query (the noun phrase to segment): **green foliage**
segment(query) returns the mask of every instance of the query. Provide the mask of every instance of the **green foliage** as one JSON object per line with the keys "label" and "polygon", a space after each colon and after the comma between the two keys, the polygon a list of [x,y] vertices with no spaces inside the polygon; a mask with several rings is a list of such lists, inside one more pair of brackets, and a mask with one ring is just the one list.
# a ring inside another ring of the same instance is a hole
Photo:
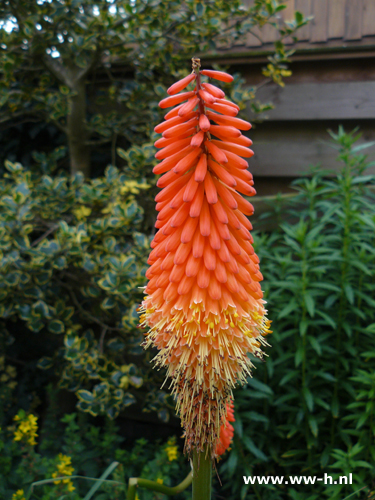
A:
{"label": "green foliage", "polygon": [[[235,396],[236,414],[234,447],[222,469],[228,489],[226,498],[309,499],[327,498],[339,500],[363,487],[368,493],[375,470],[375,432],[374,419],[375,403],[374,352],[375,232],[375,176],[366,174],[366,169],[375,164],[368,162],[361,150],[374,144],[355,145],[359,136],[354,132],[346,134],[341,127],[337,134],[332,133],[343,169],[332,176],[317,167],[310,175],[293,182],[298,193],[291,202],[273,210],[267,221],[283,220],[270,234],[257,235],[255,239],[265,281],[265,295],[275,331],[270,337],[269,357],[264,365],[254,359],[257,369],[248,386],[237,391]],[[290,487],[244,486],[241,475],[315,475],[322,478],[325,472],[335,476],[353,474],[353,486],[315,484],[313,496],[306,486],[297,491]]]}
{"label": "green foliage", "polygon": [[[98,478],[109,465],[116,460],[119,464],[108,479],[117,483],[102,483],[94,498],[101,500],[110,500],[114,498],[124,498],[129,477],[144,477],[170,485],[178,484],[189,471],[188,463],[171,439],[166,442],[158,441],[152,444],[144,439],[137,440],[134,445],[124,444],[118,429],[111,420],[106,420],[103,427],[92,425],[84,414],[72,414],[63,416],[60,423],[55,421],[55,415],[49,414],[42,430],[38,446],[31,445],[25,440],[20,442],[13,440],[18,427],[18,422],[0,431],[0,498],[9,499],[22,489],[24,494],[19,493],[19,498],[25,498],[32,483],[64,476],[68,478],[64,481],[33,486],[30,499],[54,500],[58,498],[68,498],[72,500],[82,500],[95,483],[84,478]],[[140,490],[138,494],[140,500],[162,500],[165,496],[145,490]],[[171,442],[176,451],[172,458],[170,452]],[[187,493],[179,495],[181,499],[188,498]],[[23,412],[21,422],[28,419]]]}
{"label": "green foliage", "polygon": [[[52,146],[47,140],[42,150],[29,152],[26,168],[16,161],[6,161],[4,178],[0,180],[0,294],[1,344],[7,354],[28,367],[21,372],[22,381],[9,399],[14,402],[21,397],[23,407],[28,409],[30,394],[45,383],[36,372],[35,365],[55,373],[61,387],[76,393],[80,409],[94,415],[104,414],[113,418],[135,401],[140,390],[148,411],[156,411],[162,420],[167,421],[174,404],[164,391],[149,390],[159,385],[160,376],[149,374],[137,355],[141,353],[136,309],[141,300],[151,228],[154,224],[154,188],[155,179],[151,172],[155,163],[154,126],[162,118],[158,104],[172,81],[187,73],[192,55],[199,53],[214,53],[218,48],[232,43],[254,28],[271,22],[285,4],[277,0],[257,0],[246,9],[239,0],[209,2],[144,0],[135,4],[128,0],[23,2],[7,0],[0,5],[0,122],[12,126],[29,120],[38,124],[32,127],[56,128],[64,134]],[[243,79],[237,74],[231,86],[222,85],[243,111],[250,102],[253,112],[269,109],[255,101],[256,88],[245,89]],[[102,175],[105,162],[98,159],[100,177],[86,182],[79,171],[90,177],[90,157],[104,151],[111,164]],[[305,19],[299,18],[288,32],[281,32],[274,54],[278,64],[288,58],[281,39],[295,32]],[[67,154],[71,161],[72,179],[60,172]],[[122,172],[113,166],[122,163]],[[18,408],[13,404],[11,415]]]}
{"label": "green foliage", "polygon": [[[173,80],[189,71],[189,60],[196,54],[216,55],[218,48],[230,46],[257,27],[275,23],[275,15],[286,6],[281,0],[257,0],[249,7],[245,7],[240,0],[200,2],[196,0],[179,1],[143,0],[135,3],[128,0],[105,0],[29,2],[5,0],[0,6],[0,71],[2,78],[0,85],[0,121],[12,125],[26,120],[52,123],[65,135],[69,148],[72,172],[83,171],[87,177],[90,173],[90,148],[97,152],[104,145],[111,151],[113,165],[116,143],[120,137],[126,148],[149,141],[154,126],[161,118],[157,104],[164,90]],[[280,35],[269,64],[278,70],[280,64],[287,62],[290,52],[285,51],[283,39],[293,34],[308,21],[298,12],[292,23],[277,23]],[[252,111],[259,111],[260,104],[255,104]],[[251,93],[251,102],[255,103],[255,93]]]}
{"label": "green foliage", "polygon": [[34,174],[24,169],[20,164],[7,161],[6,166],[8,172],[0,183],[0,318],[13,335],[4,330],[3,342],[10,344],[9,339],[19,337],[11,323],[21,321],[31,335],[47,338],[48,355],[39,360],[40,368],[48,369],[53,366],[61,380],[59,385],[77,393],[80,408],[94,415],[106,413],[113,419],[123,409],[135,401],[132,391],[142,385],[142,375],[129,358],[142,352],[139,346],[141,335],[137,330],[138,318],[136,310],[142,296],[140,286],[144,284],[149,239],[139,231],[144,212],[134,197],[149,187],[146,183],[129,179],[115,167],[108,167],[103,177],[85,182],[81,173],[69,180],[64,174],[54,176]]}

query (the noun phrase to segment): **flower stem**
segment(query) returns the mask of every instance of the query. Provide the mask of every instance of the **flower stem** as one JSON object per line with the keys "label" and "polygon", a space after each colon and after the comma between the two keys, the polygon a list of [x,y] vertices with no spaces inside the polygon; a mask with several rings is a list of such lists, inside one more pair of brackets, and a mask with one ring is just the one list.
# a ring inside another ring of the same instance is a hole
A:
{"label": "flower stem", "polygon": [[211,500],[211,493],[212,471],[212,465],[211,454],[207,451],[200,452],[194,451],[193,454],[193,479],[192,496],[192,500]]}
{"label": "flower stem", "polygon": [[159,483],[149,480],[141,478],[130,478],[129,483],[127,495],[127,500],[134,500],[136,497],[137,488],[144,488],[152,491],[156,491],[164,494],[168,496],[173,496],[178,494],[185,490],[192,482],[192,473],[190,472],[186,478],[178,485],[174,487],[169,487]]}

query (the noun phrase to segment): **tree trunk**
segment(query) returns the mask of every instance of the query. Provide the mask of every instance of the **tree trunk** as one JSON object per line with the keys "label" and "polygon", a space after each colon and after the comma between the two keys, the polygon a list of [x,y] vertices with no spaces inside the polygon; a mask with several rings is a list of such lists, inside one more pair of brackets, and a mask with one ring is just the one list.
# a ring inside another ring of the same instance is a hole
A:
{"label": "tree trunk", "polygon": [[84,78],[76,81],[73,88],[74,95],[69,100],[69,112],[67,118],[67,133],[70,158],[70,169],[72,176],[78,172],[83,173],[86,178],[89,178],[91,170],[90,165],[90,149],[86,144],[88,137],[86,125],[86,88]]}

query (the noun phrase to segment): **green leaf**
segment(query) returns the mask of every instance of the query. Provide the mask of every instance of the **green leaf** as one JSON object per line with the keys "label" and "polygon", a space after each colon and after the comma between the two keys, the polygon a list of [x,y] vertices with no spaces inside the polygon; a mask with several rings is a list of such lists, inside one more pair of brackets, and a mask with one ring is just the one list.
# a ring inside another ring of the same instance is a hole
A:
{"label": "green leaf", "polygon": [[242,439],[242,442],[246,449],[256,457],[262,461],[268,461],[268,457],[255,445],[253,441],[248,435],[244,435]]}
{"label": "green leaf", "polygon": [[314,337],[310,335],[308,337],[309,343],[310,343],[312,347],[319,356],[322,354],[321,347],[319,341]]}
{"label": "green leaf", "polygon": [[38,368],[46,370],[47,369],[51,368],[53,365],[53,358],[51,357],[47,357],[47,356],[40,359],[37,364]]}
{"label": "green leaf", "polygon": [[295,11],[295,19],[297,24],[299,24],[303,22],[304,18],[303,14],[301,12],[297,11]]}
{"label": "green leaf", "polygon": [[285,317],[290,315],[290,313],[295,312],[293,311],[298,310],[298,305],[295,299],[292,299],[280,312],[278,315],[278,319],[281,319]]}
{"label": "green leaf", "polygon": [[304,399],[308,408],[310,412],[312,412],[314,408],[314,401],[313,396],[311,392],[307,387],[303,387],[302,391]]}
{"label": "green leaf", "polygon": [[122,405],[125,407],[129,406],[135,403],[136,401],[135,397],[130,393],[125,393],[122,401]]}
{"label": "green leaf", "polygon": [[337,397],[334,397],[332,400],[331,407],[331,411],[334,418],[338,418],[339,414],[339,402]]}
{"label": "green leaf", "polygon": [[198,17],[202,17],[204,15],[205,11],[205,6],[202,2],[198,2],[196,3],[195,4],[195,11]]}
{"label": "green leaf", "polygon": [[314,437],[318,437],[318,427],[317,422],[315,418],[311,416],[310,415],[308,419],[309,425],[309,426]]}
{"label": "green leaf", "polygon": [[119,464],[119,462],[113,461],[107,468],[98,480],[84,497],[83,500],[90,500],[96,492],[102,485],[107,477],[109,477]]}
{"label": "green leaf", "polygon": [[303,297],[304,297],[304,302],[306,306],[306,308],[308,312],[311,317],[314,317],[315,307],[315,303],[313,297],[307,292],[306,291]]}
{"label": "green leaf", "polygon": [[54,320],[50,322],[48,326],[48,330],[52,333],[56,334],[60,334],[64,332],[65,330],[65,326],[63,322],[59,320]]}
{"label": "green leaf", "polygon": [[93,393],[87,390],[82,390],[84,389],[77,391],[77,395],[80,400],[86,403],[93,403],[95,399]]}
{"label": "green leaf", "polygon": [[354,293],[352,288],[351,285],[347,284],[345,284],[344,287],[345,294],[350,304],[353,305],[354,301]]}
{"label": "green leaf", "polygon": [[252,387],[253,388],[266,395],[271,396],[273,395],[273,390],[267,385],[262,382],[261,382],[255,378],[248,378],[247,381],[248,386]]}

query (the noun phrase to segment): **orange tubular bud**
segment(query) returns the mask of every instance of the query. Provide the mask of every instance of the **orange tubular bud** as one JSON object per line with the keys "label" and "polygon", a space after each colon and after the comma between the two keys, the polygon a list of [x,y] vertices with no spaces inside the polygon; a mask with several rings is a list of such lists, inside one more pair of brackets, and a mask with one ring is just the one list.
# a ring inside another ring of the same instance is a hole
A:
{"label": "orange tubular bud", "polygon": [[188,137],[192,135],[193,131],[192,133],[189,129],[188,131],[178,136],[170,138],[165,138],[163,137],[154,143],[155,147],[159,148],[160,149],[165,147],[176,142],[176,141],[181,140]]}
{"label": "orange tubular bud", "polygon": [[230,83],[233,81],[233,76],[230,75],[224,72],[211,70],[202,70],[200,73],[211,78],[213,78],[217,80],[225,82]]}
{"label": "orange tubular bud", "polygon": [[194,127],[197,123],[197,118],[193,118],[187,121],[187,122],[176,125],[164,131],[162,135],[166,138],[170,138],[176,136],[177,136],[190,130],[194,131]]}
{"label": "orange tubular bud", "polygon": [[220,99],[225,97],[225,94],[222,90],[215,86],[211,84],[207,83],[202,83],[202,88],[206,90],[208,92],[215,97]]}
{"label": "orange tubular bud", "polygon": [[212,141],[206,140],[204,144],[214,159],[219,163],[225,163],[229,162],[224,152],[218,147],[214,144],[213,145]]}
{"label": "orange tubular bud", "polygon": [[[255,194],[253,178],[243,157],[250,158],[253,153],[248,147],[252,141],[241,134],[240,130],[250,130],[251,124],[236,117],[239,110],[237,105],[227,100],[222,90],[208,83],[202,83],[202,75],[230,83],[233,78],[226,73],[210,70],[200,71],[195,61],[194,72],[168,88],[168,97],[160,102],[162,108],[176,106],[165,115],[165,121],[155,127],[155,131],[164,135],[154,144],[159,150],[155,156],[161,162],[152,170],[156,174],[163,174],[156,183],[161,190],[155,198],[158,213],[155,225],[157,231],[152,242],[146,275],[148,281],[141,309],[141,325],[149,330],[143,345],[158,348],[158,353],[154,360],[156,367],[166,367],[186,438],[185,448],[188,453],[209,447],[212,458],[220,456],[227,449],[233,436],[233,429],[230,424],[233,420],[232,391],[237,382],[243,383],[251,373],[252,367],[249,354],[262,358],[262,345],[267,345],[264,337],[270,332],[260,282],[262,278],[259,268],[259,260],[252,247],[251,224],[246,215],[253,214],[253,207],[240,193],[250,196]],[[195,91],[179,93],[194,81]]]}
{"label": "orange tubular bud", "polygon": [[191,146],[189,145],[182,150],[165,159],[160,163],[154,167],[153,172],[154,174],[158,175],[166,172],[170,170],[183,158],[192,150]]}
{"label": "orange tubular bud", "polygon": [[230,142],[236,144],[247,147],[248,146],[252,145],[252,141],[248,138],[242,135],[240,135],[237,137],[232,137],[226,136],[217,132],[214,135],[220,139],[224,141],[226,141],[230,138]]}
{"label": "orange tubular bud", "polygon": [[183,199],[184,202],[187,203],[191,202],[193,199],[199,186],[199,182],[198,184],[192,175],[190,180],[187,184],[184,192]]}
{"label": "orange tubular bud", "polygon": [[167,89],[167,93],[170,95],[174,95],[182,90],[186,88],[187,85],[196,79],[196,75],[197,74],[193,73],[189,75],[180,80]]}
{"label": "orange tubular bud", "polygon": [[236,154],[231,152],[227,150],[226,153],[225,153],[228,159],[227,167],[232,166],[236,168],[240,168],[244,169],[248,168],[248,163],[242,158]]}
{"label": "orange tubular bud", "polygon": [[236,138],[241,136],[241,134],[239,130],[233,127],[229,126],[215,125],[211,125],[210,129],[210,133],[213,135],[217,135],[218,134],[223,137],[230,138]]}
{"label": "orange tubular bud", "polygon": [[183,123],[192,118],[195,116],[195,112],[191,112],[188,116],[184,116],[184,117],[177,116],[161,123],[157,126],[153,130],[158,133],[162,133],[166,130],[176,125]]}
{"label": "orange tubular bud", "polygon": [[204,181],[206,175],[207,169],[207,155],[203,154],[200,159],[196,168],[195,173],[195,181],[199,183]]}
{"label": "orange tubular bud", "polygon": [[191,143],[191,140],[189,136],[188,138],[181,140],[175,142],[165,147],[160,151],[158,151],[155,155],[156,158],[160,160],[164,159],[176,153],[187,146]]}
{"label": "orange tubular bud", "polygon": [[167,98],[159,102],[159,107],[163,109],[175,106],[175,105],[187,100],[195,95],[195,91],[190,91],[192,92],[187,92],[170,97]]}
{"label": "orange tubular bud", "polygon": [[199,92],[200,97],[208,104],[212,104],[216,102],[217,100],[217,99],[207,92],[201,89]]}
{"label": "orange tubular bud", "polygon": [[204,186],[207,200],[209,204],[214,204],[218,202],[217,190],[216,189],[215,185],[209,172],[207,172],[204,182]]}
{"label": "orange tubular bud", "polygon": [[213,103],[208,106],[215,111],[228,116],[234,117],[238,114],[238,110],[232,107],[233,106],[222,105],[224,104]]}
{"label": "orange tubular bud", "polygon": [[190,145],[194,147],[196,147],[200,146],[204,139],[204,133],[205,132],[201,131],[200,132],[194,135],[191,140]]}
{"label": "orange tubular bud", "polygon": [[233,176],[230,174],[228,172],[225,168],[217,163],[211,159],[208,159],[208,164],[210,168],[222,182],[228,186],[232,187],[236,187],[236,182]]}
{"label": "orange tubular bud", "polygon": [[251,129],[251,125],[250,123],[238,118],[234,117],[227,116],[223,116],[213,112],[207,111],[207,114],[208,118],[214,121],[220,125],[227,125],[232,126],[240,130],[249,130]]}
{"label": "orange tubular bud", "polygon": [[223,150],[228,151],[243,157],[247,157],[249,158],[253,156],[254,152],[251,150],[245,147],[229,142],[227,142],[212,140],[211,142],[219,147]]}
{"label": "orange tubular bud", "polygon": [[187,103],[182,106],[178,113],[178,116],[181,117],[186,117],[187,119],[187,115],[194,109],[196,105],[200,102],[198,97],[191,97],[193,98],[189,99]]}
{"label": "orange tubular bud", "polygon": [[178,116],[178,111],[186,104],[183,102],[168,112],[164,117],[165,120],[168,120],[174,117]]}
{"label": "orange tubular bud", "polygon": [[232,107],[238,111],[240,111],[240,107],[231,101],[224,99],[217,99],[217,104],[221,104]]}
{"label": "orange tubular bud", "polygon": [[210,123],[206,115],[202,114],[199,119],[199,126],[202,131],[208,131],[210,128]]}
{"label": "orange tubular bud", "polygon": [[177,165],[173,168],[173,172],[178,173],[183,173],[190,169],[190,168],[194,163],[196,160],[198,156],[202,154],[202,149],[200,148],[196,148],[192,151],[181,160],[177,163]]}

